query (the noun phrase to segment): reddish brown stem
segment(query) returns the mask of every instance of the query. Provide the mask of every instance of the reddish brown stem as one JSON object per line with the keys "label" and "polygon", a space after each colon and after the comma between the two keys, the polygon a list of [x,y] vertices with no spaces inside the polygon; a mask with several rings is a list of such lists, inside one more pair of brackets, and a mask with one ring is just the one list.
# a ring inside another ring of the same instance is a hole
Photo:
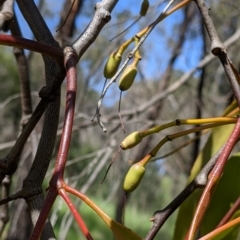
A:
{"label": "reddish brown stem", "polygon": [[52,57],[58,60],[60,60],[63,58],[63,54],[62,49],[46,44],[31,40],[19,37],[7,35],[4,35],[0,34],[0,45],[12,46],[20,48],[28,49],[28,50],[44,54],[45,55]]}
{"label": "reddish brown stem", "polygon": [[48,193],[41,212],[31,237],[30,240],[37,240],[40,236],[45,223],[54,202],[57,196],[58,192],[64,184],[63,179],[63,175],[69,149],[73,124],[76,94],[77,84],[77,73],[76,69],[77,59],[75,54],[69,46],[64,49],[64,54],[66,74],[67,84],[66,105],[65,112],[64,123],[60,145],[53,175],[50,181],[50,185]]}
{"label": "reddish brown stem", "polygon": [[55,167],[53,176],[50,182],[50,185],[56,186],[56,185],[58,181],[63,179],[63,175],[65,166],[67,160],[68,150],[69,150],[71,137],[74,118],[75,103],[77,86],[77,72],[76,70],[77,58],[75,54],[70,47],[66,47],[64,50],[67,85],[66,106],[65,111],[65,115],[63,128],[61,140]]}

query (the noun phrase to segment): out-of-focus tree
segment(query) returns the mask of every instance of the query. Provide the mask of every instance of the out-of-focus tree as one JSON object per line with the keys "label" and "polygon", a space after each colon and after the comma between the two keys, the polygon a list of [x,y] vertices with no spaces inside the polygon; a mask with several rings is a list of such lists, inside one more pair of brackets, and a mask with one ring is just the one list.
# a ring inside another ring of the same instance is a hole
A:
{"label": "out-of-focus tree", "polygon": [[[58,200],[53,204],[58,194],[67,202],[81,208],[79,199],[88,196],[97,201],[105,201],[116,209],[110,214],[113,224],[108,224],[116,239],[140,239],[139,235],[145,234],[147,239],[161,238],[166,239],[193,239],[198,228],[201,237],[214,229],[223,216],[214,212],[214,206],[224,188],[223,184],[210,205],[215,219],[207,212],[204,222],[210,223],[199,225],[203,217],[196,214],[196,222],[193,217],[200,195],[192,192],[199,187],[205,187],[196,181],[190,187],[184,188],[186,179],[192,180],[221,147],[227,140],[233,128],[224,126],[214,129],[219,124],[234,124],[237,131],[238,84],[231,81],[239,81],[238,71],[239,61],[239,38],[240,34],[238,1],[168,1],[118,1],[114,0],[92,1],[73,0],[57,1],[1,0],[0,27],[8,35],[0,34],[0,45],[13,46],[13,53],[6,47],[1,46],[0,129],[1,134],[0,149],[1,208],[0,229],[2,239],[37,239],[41,234],[41,239],[67,239],[81,233],[72,230],[79,226],[87,239],[98,239],[93,226],[89,225],[89,232],[74,210],[61,211],[62,202]],[[137,63],[137,74],[132,87],[128,90],[118,88],[118,77],[124,74],[124,69],[110,76],[105,85],[104,67],[110,55],[114,61],[121,56],[123,67]],[[127,193],[122,189],[124,178],[129,168],[145,158],[152,158],[147,165],[143,179],[134,193]],[[143,212],[152,215],[153,227],[135,228],[129,217],[130,208],[139,210],[134,217],[136,223]],[[120,143],[135,130],[140,132],[141,143],[131,149],[117,153]],[[229,198],[224,199],[221,214],[225,214],[240,190],[235,184]],[[236,239],[239,229],[228,229],[222,239]],[[239,181],[237,177],[231,180],[232,167],[226,166],[226,184]],[[123,224],[125,210],[126,226],[137,232],[128,234]],[[236,207],[230,218],[237,218],[239,204],[236,200]],[[211,183],[210,166],[204,173]],[[73,193],[77,198],[69,200],[65,193]],[[175,214],[165,223],[172,213],[180,207],[179,215]],[[157,152],[161,139],[167,143]],[[116,159],[105,177],[109,164],[116,156]],[[184,200],[191,201],[192,206],[187,209]],[[208,123],[213,133],[204,129]],[[194,125],[186,135],[188,124]],[[86,222],[96,221],[88,215]],[[73,83],[77,74],[77,90]],[[146,13],[139,8],[148,6]],[[80,192],[75,194],[68,185]],[[74,110],[74,121],[69,123]],[[230,140],[234,146],[238,139]],[[223,116],[224,109],[231,109]],[[184,214],[189,215],[183,222]],[[97,232],[104,233],[101,227]],[[237,102],[230,106],[233,99]],[[178,10],[171,14],[172,9]],[[106,126],[107,132],[102,131]]]}

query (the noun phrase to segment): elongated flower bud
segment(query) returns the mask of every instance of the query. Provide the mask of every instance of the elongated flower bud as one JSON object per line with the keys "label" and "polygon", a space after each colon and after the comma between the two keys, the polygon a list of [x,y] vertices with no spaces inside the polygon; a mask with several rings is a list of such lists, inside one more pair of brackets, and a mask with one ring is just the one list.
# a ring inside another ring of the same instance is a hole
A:
{"label": "elongated flower bud", "polygon": [[140,183],[142,178],[143,178],[145,171],[145,169],[141,164],[137,163],[133,165],[132,165],[128,172],[127,173],[125,179],[124,178],[123,189],[127,192],[131,192],[135,190],[138,186]]}
{"label": "elongated flower bud", "polygon": [[104,69],[104,73],[103,73],[105,78],[109,79],[113,77],[117,71],[122,59],[122,58],[121,54],[117,52],[113,52],[109,57],[107,63],[105,65]]}
{"label": "elongated flower bud", "polygon": [[137,69],[135,65],[129,64],[131,65],[128,65],[121,76],[121,77],[119,81],[119,88],[121,91],[125,91],[129,89],[133,83],[135,78],[137,74]]}
{"label": "elongated flower bud", "polygon": [[134,131],[136,132],[133,132],[126,137],[122,142],[120,145],[120,147],[124,150],[129,149],[135,146],[142,141],[142,137],[140,135],[138,131]]}
{"label": "elongated flower bud", "polygon": [[147,13],[149,6],[149,1],[147,0],[143,0],[140,11],[140,16],[145,16]]}

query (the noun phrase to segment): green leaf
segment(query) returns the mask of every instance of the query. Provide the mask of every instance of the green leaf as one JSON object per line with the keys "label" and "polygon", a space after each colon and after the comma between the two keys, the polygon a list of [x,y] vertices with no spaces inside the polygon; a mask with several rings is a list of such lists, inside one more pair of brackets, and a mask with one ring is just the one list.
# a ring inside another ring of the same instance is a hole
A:
{"label": "green leaf", "polygon": [[78,191],[68,186],[65,186],[65,190],[70,193],[78,197],[90,207],[105,223],[112,231],[116,240],[143,240],[139,235],[130,229],[123,225],[117,222],[111,218],[100,208],[90,199],[85,195]]}

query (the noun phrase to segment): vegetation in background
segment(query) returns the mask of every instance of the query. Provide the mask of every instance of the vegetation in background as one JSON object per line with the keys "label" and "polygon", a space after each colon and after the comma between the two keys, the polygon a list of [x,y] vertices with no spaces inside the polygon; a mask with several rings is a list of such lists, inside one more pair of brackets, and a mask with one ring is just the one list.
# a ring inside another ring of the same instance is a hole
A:
{"label": "vegetation in background", "polygon": [[[84,44],[76,45],[90,22],[99,11],[94,9],[98,1],[86,1],[76,0],[71,9],[70,1],[36,1],[37,7],[31,5],[35,1],[17,0],[14,3],[15,12],[22,11],[27,23],[20,20],[19,14],[15,14],[15,20],[3,18],[5,23],[0,26],[9,35],[36,39],[34,51],[12,52],[10,47],[1,46],[0,57],[0,136],[0,176],[1,184],[0,232],[2,239],[11,240],[31,239],[32,228],[30,224],[36,224],[37,218],[34,211],[44,204],[44,199],[54,188],[58,194],[65,186],[62,181],[60,185],[54,185],[53,176],[64,128],[67,89],[69,85],[69,77],[65,77],[70,68],[63,64],[65,57],[42,57],[36,50],[39,42],[56,47],[55,56],[61,55],[65,45],[74,46],[74,52],[78,57],[74,67],[77,78],[76,101],[71,141],[64,170],[64,182],[89,198],[112,219],[121,224],[129,228],[142,238],[151,239],[185,239],[193,222],[195,211],[204,190],[203,186],[195,191],[178,206],[176,211],[168,218],[155,237],[148,234],[152,227],[156,211],[162,213],[166,208],[197,175],[203,167],[228,140],[233,129],[237,127],[238,105],[237,91],[227,79],[232,78],[239,81],[239,16],[238,6],[240,1],[206,1],[213,22],[219,36],[226,48],[229,69],[227,70],[220,53],[220,61],[211,54],[211,44],[201,14],[197,6],[200,1],[175,1],[167,12],[182,2],[186,4],[157,24],[149,36],[133,57],[129,64],[136,64],[137,71],[127,77],[127,82],[119,86],[119,80],[124,78],[120,75],[107,90],[100,110],[96,111],[105,81],[109,84],[132,50],[144,36],[142,30],[156,20],[167,4],[162,1],[142,1],[151,3],[148,10],[131,28],[110,42],[116,36],[138,18],[142,2],[134,0],[130,4],[125,1],[119,1],[111,10],[111,20],[101,30],[99,34],[85,50],[79,50]],[[212,200],[201,223],[194,234],[201,240],[208,233],[215,230],[217,235],[214,239],[237,240],[239,235],[239,224],[220,233],[215,229],[217,225],[239,197],[239,146],[235,144],[232,156],[225,166],[222,177],[213,193]],[[50,223],[44,231],[42,239],[63,239],[81,239],[85,237],[67,205],[59,196],[56,200],[49,215]],[[93,239],[112,239],[114,234],[116,239],[123,239],[117,231],[128,231],[124,228],[107,226],[97,214],[77,196],[69,197],[79,211]],[[146,159],[144,176],[136,190],[126,195],[122,187],[126,174],[133,164]],[[41,101],[48,105],[32,130],[23,147],[13,150],[16,140],[26,127],[28,121]],[[140,143],[130,149],[120,150],[103,183],[101,184],[110,163],[115,156],[122,141],[130,134],[136,131],[140,132]],[[30,91],[28,97],[31,106],[26,107],[22,98],[24,90],[19,80],[23,78],[19,66],[27,73]],[[210,130],[194,131],[198,127],[217,123],[213,120],[202,124],[203,118],[225,117],[223,126],[214,125]],[[160,132],[155,129],[177,119],[182,120],[199,119],[191,125],[175,123]],[[48,27],[42,27],[40,19],[37,23],[28,11],[28,6],[23,5],[29,1],[35,15],[40,12]],[[41,143],[42,129],[47,129],[51,122],[49,138]],[[114,56],[109,68],[114,68],[111,74],[106,73],[106,64],[109,56]],[[3,205],[5,199],[18,192],[24,190],[10,203]],[[239,219],[239,202],[230,219]],[[17,60],[22,53],[27,62],[22,66]],[[120,91],[122,91],[121,102],[121,123],[118,112]],[[41,180],[32,180],[32,176],[42,172]],[[3,164],[15,161],[16,165],[9,169]],[[4,3],[12,1],[6,0],[1,2],[1,13],[5,12]],[[100,120],[108,130],[105,134],[99,125]],[[158,152],[158,142],[167,140]],[[194,129],[190,134],[184,134],[183,130]],[[15,31],[18,22],[21,32]],[[117,1],[103,0],[104,4]],[[45,91],[44,86],[49,87],[50,91]],[[188,236],[187,240],[192,240],[194,236]],[[53,89],[51,84],[56,81]],[[175,137],[179,132],[181,137]],[[1,33],[0,44],[3,38]]]}

